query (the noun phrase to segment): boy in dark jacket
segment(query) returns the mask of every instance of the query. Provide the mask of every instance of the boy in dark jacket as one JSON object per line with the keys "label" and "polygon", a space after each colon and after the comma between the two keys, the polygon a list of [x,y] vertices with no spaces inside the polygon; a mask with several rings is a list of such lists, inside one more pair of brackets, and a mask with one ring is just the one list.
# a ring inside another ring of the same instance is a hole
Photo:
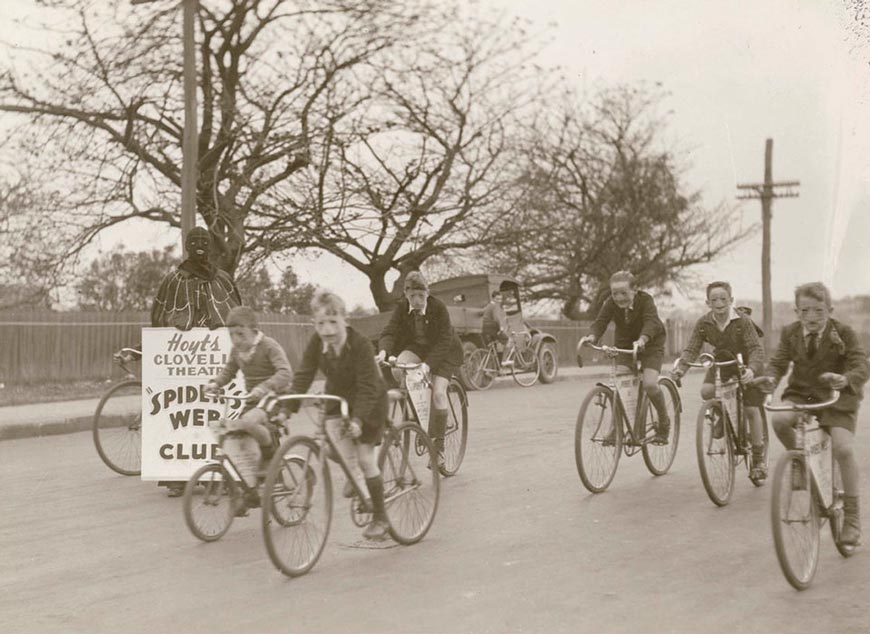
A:
{"label": "boy in dark jacket", "polygon": [[644,389],[658,416],[655,444],[667,444],[670,427],[670,421],[664,396],[658,384],[658,380],[664,355],[665,328],[658,316],[653,298],[647,293],[636,288],[634,275],[627,271],[618,271],[610,277],[610,297],[605,300],[596,319],[590,327],[591,333],[580,340],[577,349],[578,355],[585,342],[597,343],[612,320],[615,325],[615,347],[626,349],[637,345],[639,352],[638,357],[642,364]]}
{"label": "boy in dark jacket", "polygon": [[[747,367],[741,379],[745,383],[762,373],[764,365],[764,350],[755,327],[751,319],[734,308],[731,284],[723,281],[714,281],[706,287],[706,303],[711,310],[696,322],[690,341],[675,364],[674,376],[679,378],[687,371],[688,364],[697,358],[704,343],[711,344],[718,359],[721,352],[731,353],[721,360],[728,360],[740,353]],[[752,446],[751,477],[761,479],[765,477],[763,424],[760,410],[765,396],[757,387],[747,386],[744,390],[744,411],[749,422]],[[701,397],[706,400],[715,398],[715,367],[707,371],[701,390]],[[725,381],[736,377],[736,368],[728,366],[721,369],[721,379]],[[714,427],[713,438],[721,438],[725,428]]]}
{"label": "boy in dark jacket", "polygon": [[[424,363],[431,373],[433,385],[433,411],[430,417],[428,433],[439,455],[439,462],[443,462],[444,435],[447,421],[449,404],[447,393],[450,378],[456,373],[463,360],[462,344],[452,328],[448,311],[443,302],[429,295],[427,282],[421,273],[416,271],[408,274],[404,283],[404,296],[398,303],[389,322],[381,334],[379,345],[380,351],[378,356],[381,361],[390,355],[397,355],[399,363]],[[401,381],[400,372],[396,380]]]}
{"label": "boy in dark jacket", "polygon": [[[304,351],[300,366],[294,374],[291,393],[297,394],[306,393],[319,369],[326,377],[324,393],[342,397],[348,401],[351,419],[346,435],[336,439],[338,447],[354,473],[357,460],[365,479],[359,488],[370,493],[370,500],[365,501],[373,510],[373,521],[365,528],[363,535],[368,539],[383,540],[388,531],[384,506],[384,489],[383,478],[378,466],[374,448],[381,441],[388,413],[388,401],[386,387],[376,364],[374,348],[368,339],[346,325],[346,308],[342,299],[333,293],[321,290],[313,296],[311,309],[315,331]],[[331,401],[327,406],[327,431],[335,438],[340,435],[339,405]],[[345,487],[345,497],[351,497],[353,489]],[[298,409],[300,403],[294,402],[292,410]]]}
{"label": "boy in dark jacket", "polygon": [[[772,392],[793,363],[788,384],[782,395],[782,400],[797,403],[821,402],[827,399],[831,389],[840,390],[840,398],[833,406],[818,413],[819,423],[831,433],[834,456],[840,467],[844,490],[844,522],[841,543],[857,545],[861,539],[859,503],[859,470],[853,447],[858,408],[863,397],[863,386],[870,377],[870,364],[854,331],[848,326],[830,317],[833,310],[829,291],[825,285],[817,282],[801,285],[795,291],[795,301],[798,320],[783,329],[780,343],[765,372],[768,377],[767,389]],[[776,412],[772,419],[774,430],[785,448],[794,448],[794,426],[799,414],[795,412]]]}

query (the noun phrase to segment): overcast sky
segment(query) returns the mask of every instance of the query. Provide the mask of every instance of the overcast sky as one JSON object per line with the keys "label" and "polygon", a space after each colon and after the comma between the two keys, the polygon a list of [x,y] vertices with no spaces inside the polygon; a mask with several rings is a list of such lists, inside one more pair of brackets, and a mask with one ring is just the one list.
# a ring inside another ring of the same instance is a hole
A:
{"label": "overcast sky", "polygon": [[[800,198],[775,201],[773,244],[773,298],[788,299],[795,285],[819,278],[831,284],[835,295],[870,294],[870,66],[870,49],[861,37],[849,8],[859,0],[747,1],[668,0],[607,2],[600,0],[487,0],[483,3],[540,22],[554,22],[553,41],[544,53],[544,63],[563,65],[570,79],[589,89],[606,82],[660,81],[671,94],[667,105],[673,111],[669,133],[686,151],[684,162],[692,166],[686,177],[690,189],[701,189],[708,205],[736,197],[736,183],[762,181],[765,138],[774,139],[773,174],[776,180],[801,180]],[[760,299],[760,234],[712,265],[697,269],[703,278],[731,279],[739,298]],[[324,257],[314,262],[301,260],[297,267],[302,278],[337,289],[353,304],[373,305],[363,276]],[[142,226],[117,229],[102,241],[105,246],[119,240],[142,249]],[[26,14],[28,0],[0,0],[0,16]],[[760,202],[742,202],[744,223],[760,220]],[[0,37],[7,41],[23,36],[4,19],[0,25]],[[171,232],[159,231],[154,240],[176,240]]]}

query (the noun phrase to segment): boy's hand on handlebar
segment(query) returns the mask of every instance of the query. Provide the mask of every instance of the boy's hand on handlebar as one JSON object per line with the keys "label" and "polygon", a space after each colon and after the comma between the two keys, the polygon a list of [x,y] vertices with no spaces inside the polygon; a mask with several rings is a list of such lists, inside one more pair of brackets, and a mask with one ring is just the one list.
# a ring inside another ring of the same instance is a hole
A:
{"label": "boy's hand on handlebar", "polygon": [[826,372],[819,375],[819,380],[834,390],[840,390],[848,386],[848,381],[844,375],[832,372]]}
{"label": "boy's hand on handlebar", "polygon": [[756,386],[764,393],[771,394],[775,391],[776,383],[773,377],[765,376],[766,377],[760,377],[756,382]]}
{"label": "boy's hand on handlebar", "polygon": [[582,337],[578,343],[577,348],[578,353],[582,347],[588,344],[595,344],[595,339],[593,335],[587,335]]}
{"label": "boy's hand on handlebar", "polygon": [[207,396],[212,397],[219,396],[221,389],[215,381],[209,381],[204,388],[204,392]]}
{"label": "boy's hand on handlebar", "polygon": [[269,390],[258,385],[252,389],[247,399],[248,402],[256,402],[260,400],[268,394]]}
{"label": "boy's hand on handlebar", "polygon": [[744,370],[740,378],[743,383],[747,383],[753,380],[755,377],[754,373],[752,369],[747,367]]}
{"label": "boy's hand on handlebar", "polygon": [[643,335],[640,338],[633,343],[633,347],[635,347],[638,351],[642,351],[645,347],[646,343],[646,339]]}
{"label": "boy's hand on handlebar", "polygon": [[377,354],[375,358],[376,360],[379,364],[383,364],[386,360],[387,354],[385,350],[380,350]]}
{"label": "boy's hand on handlebar", "polygon": [[350,437],[354,439],[358,439],[362,434],[362,428],[361,421],[357,418],[353,417],[349,422],[347,432]]}

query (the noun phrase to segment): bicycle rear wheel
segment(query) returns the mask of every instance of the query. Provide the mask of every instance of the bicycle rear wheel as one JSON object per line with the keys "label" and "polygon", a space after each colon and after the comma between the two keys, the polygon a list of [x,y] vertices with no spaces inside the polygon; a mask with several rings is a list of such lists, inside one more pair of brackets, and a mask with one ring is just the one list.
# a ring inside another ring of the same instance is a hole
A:
{"label": "bicycle rear wheel", "polygon": [[262,528],[267,551],[272,562],[283,574],[294,577],[304,574],[314,566],[323,551],[330,528],[332,515],[332,490],[330,474],[326,459],[313,439],[297,435],[285,441],[278,450],[269,465],[262,492]]}
{"label": "bicycle rear wheel", "polygon": [[622,431],[620,419],[614,410],[613,395],[610,388],[598,385],[589,392],[583,402],[579,411],[575,428],[575,461],[582,484],[592,493],[604,492],[614,478],[621,454],[622,444]]}
{"label": "bicycle rear wheel", "polygon": [[540,371],[540,367],[539,358],[533,346],[530,344],[517,349],[511,370],[514,381],[519,385],[523,387],[531,387],[537,382]]}
{"label": "bicycle rear wheel", "polygon": [[[680,430],[680,403],[679,394],[673,384],[667,380],[660,380],[659,385],[664,396],[666,409],[670,420],[670,427],[666,444],[662,445],[651,443],[645,443],[642,448],[642,454],[646,466],[653,475],[660,476],[668,472],[673,463],[679,442]],[[647,433],[654,433],[658,423],[658,413],[651,403],[648,403],[647,416]]]}
{"label": "bicycle rear wheel", "polygon": [[104,394],[99,402],[94,415],[92,426],[93,440],[99,456],[108,467],[121,475],[132,476],[141,474],[141,397],[142,391],[141,380],[131,379],[120,382]]}
{"label": "bicycle rear wheel", "polygon": [[407,421],[387,431],[379,455],[379,465],[383,475],[385,507],[390,534],[395,541],[407,545],[420,541],[430,529],[436,513],[440,491],[440,480],[435,449],[427,434],[415,423]]}
{"label": "bicycle rear wheel", "polygon": [[208,464],[199,468],[186,483],[182,502],[185,521],[192,534],[202,541],[209,542],[218,540],[227,532],[233,521],[238,505],[243,503],[240,489],[226,469],[220,464]]}
{"label": "bicycle rear wheel", "polygon": [[464,457],[467,443],[468,427],[467,396],[458,380],[453,378],[447,388],[448,404],[448,419],[444,437],[444,463],[440,470],[441,474],[446,477],[454,475],[458,470]]}
{"label": "bicycle rear wheel", "polygon": [[856,546],[849,544],[841,544],[840,539],[843,530],[844,517],[843,498],[844,492],[840,470],[836,459],[834,459],[832,468],[833,488],[833,502],[829,520],[832,537],[836,548],[840,555],[847,558],[852,556],[855,552]]}
{"label": "bicycle rear wheel", "polygon": [[696,428],[696,451],[699,469],[703,485],[711,501],[718,506],[728,505],[733,492],[735,476],[735,467],[733,453],[733,446],[721,405],[717,400],[705,401],[699,413]]}
{"label": "bicycle rear wheel", "polygon": [[817,506],[811,491],[810,475],[802,453],[798,451],[788,451],[778,460],[772,481],[771,520],[775,549],[781,569],[788,582],[798,590],[807,589],[813,578],[818,564],[820,521]]}
{"label": "bicycle rear wheel", "polygon": [[466,364],[466,375],[469,382],[475,390],[485,390],[492,386],[498,374],[498,366],[495,357],[495,353],[491,353],[489,348],[484,348],[476,350],[469,355]]}

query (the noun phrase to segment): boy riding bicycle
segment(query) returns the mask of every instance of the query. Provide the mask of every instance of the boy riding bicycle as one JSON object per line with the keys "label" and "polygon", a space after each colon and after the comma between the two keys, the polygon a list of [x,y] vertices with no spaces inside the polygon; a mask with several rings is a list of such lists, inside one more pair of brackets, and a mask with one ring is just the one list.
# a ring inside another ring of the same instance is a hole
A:
{"label": "boy riding bicycle", "polygon": [[212,394],[231,381],[241,369],[250,396],[245,410],[237,420],[231,420],[226,423],[228,431],[244,431],[256,440],[261,450],[261,471],[272,457],[274,450],[271,433],[266,425],[269,416],[263,409],[252,405],[271,392],[282,392],[289,386],[292,376],[291,368],[285,352],[279,343],[258,330],[256,316],[253,310],[245,305],[232,308],[227,317],[227,322],[233,346],[227,363],[217,378],[208,382],[206,392]]}
{"label": "boy riding bicycle", "polygon": [[[378,359],[383,360],[389,355],[397,354],[399,364],[424,363],[431,371],[433,387],[433,410],[430,417],[428,433],[438,453],[439,467],[443,466],[444,436],[447,423],[449,403],[447,393],[450,378],[456,373],[463,360],[462,345],[451,324],[447,307],[439,299],[429,296],[427,283],[421,272],[408,273],[404,283],[404,297],[399,300],[390,320],[380,336]],[[402,381],[402,371],[394,371],[394,379]]]}
{"label": "boy riding bicycle", "polygon": [[670,422],[664,396],[658,384],[658,380],[664,355],[665,329],[658,315],[653,298],[647,293],[636,288],[634,275],[627,271],[618,271],[610,277],[610,296],[604,302],[597,317],[590,327],[591,333],[580,340],[577,349],[578,354],[586,341],[597,344],[612,320],[615,325],[615,346],[623,349],[637,347],[639,351],[638,358],[642,364],[644,389],[658,416],[655,444],[667,444],[670,427]]}
{"label": "boy riding bicycle", "polygon": [[494,341],[501,346],[506,357],[508,350],[506,345],[509,341],[507,316],[502,304],[502,296],[500,290],[494,290],[491,295],[491,300],[486,306],[483,311],[482,318],[482,329],[481,333],[484,346],[487,346]]}
{"label": "boy riding bicycle", "polygon": [[[745,383],[762,373],[764,362],[764,350],[756,329],[750,318],[734,309],[731,285],[723,281],[714,281],[706,287],[706,303],[711,310],[697,321],[689,343],[675,364],[674,375],[677,379],[686,373],[688,364],[696,360],[704,343],[710,344],[714,349],[714,355],[718,360],[723,352],[742,356],[747,367],[740,378]],[[743,403],[750,429],[752,448],[752,457],[749,477],[760,479],[767,477],[764,463],[764,438],[763,421],[760,408],[763,404],[764,395],[757,387],[745,386]],[[715,368],[711,367],[707,372],[701,390],[702,399],[709,400],[715,398]],[[735,367],[721,367],[721,377],[723,381],[734,378],[737,371]],[[721,438],[724,430],[721,426],[713,430],[714,438]]]}
{"label": "boy riding bicycle", "polygon": [[[381,540],[386,537],[388,530],[384,505],[384,485],[374,448],[382,439],[388,414],[388,403],[386,387],[374,359],[374,348],[368,339],[346,324],[346,308],[342,299],[333,293],[319,289],[311,300],[311,311],[315,330],[304,351],[301,363],[293,378],[291,393],[296,394],[306,393],[319,369],[326,377],[324,393],[342,397],[348,401],[351,418],[349,429],[342,430],[337,403],[331,402],[327,405],[327,431],[335,440],[352,473],[356,474],[358,464],[365,478],[365,482],[358,482],[360,489],[369,492],[371,500],[363,500],[373,511],[373,521],[365,528],[363,535],[368,539]],[[353,496],[353,488],[349,482],[344,491],[345,498]],[[300,403],[294,402],[291,406],[291,411],[297,411]]]}
{"label": "boy riding bicycle", "polygon": [[[801,285],[795,291],[797,321],[784,328],[778,348],[765,371],[768,379],[764,388],[771,393],[793,363],[788,384],[783,393],[782,400],[797,403],[823,402],[831,389],[840,390],[840,398],[833,406],[818,413],[819,423],[831,434],[834,456],[840,468],[844,489],[844,524],[841,539],[842,544],[859,545],[861,538],[859,500],[859,470],[853,447],[858,411],[863,395],[863,386],[870,377],[870,363],[853,329],[829,316],[833,310],[829,289],[819,282]],[[794,449],[794,426],[800,413],[794,412],[777,412],[771,419],[775,433],[787,449]]]}

